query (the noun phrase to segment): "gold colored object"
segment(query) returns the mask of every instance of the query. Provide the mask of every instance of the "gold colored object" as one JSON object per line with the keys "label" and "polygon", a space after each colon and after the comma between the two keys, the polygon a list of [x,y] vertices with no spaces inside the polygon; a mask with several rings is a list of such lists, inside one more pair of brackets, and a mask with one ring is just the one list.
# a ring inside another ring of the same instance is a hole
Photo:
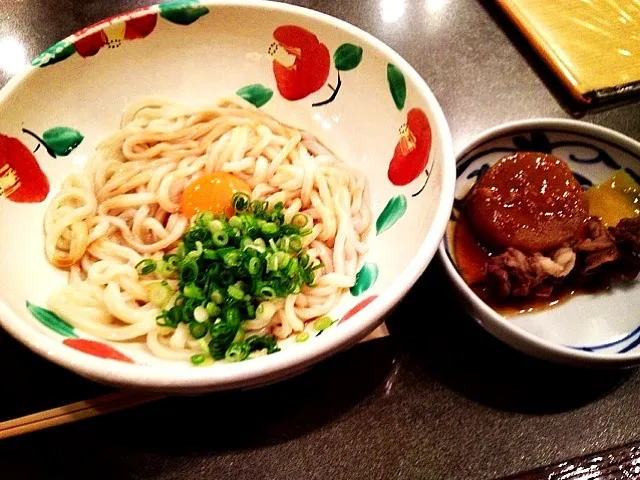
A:
{"label": "gold colored object", "polygon": [[640,0],[496,0],[545,61],[549,64],[575,98],[581,102],[590,103],[632,93],[640,93]]}
{"label": "gold colored object", "polygon": [[605,182],[588,188],[585,193],[589,203],[589,213],[593,216],[599,217],[605,226],[616,226],[621,219],[640,216],[640,185],[627,173],[622,170],[618,170],[608,178]]}

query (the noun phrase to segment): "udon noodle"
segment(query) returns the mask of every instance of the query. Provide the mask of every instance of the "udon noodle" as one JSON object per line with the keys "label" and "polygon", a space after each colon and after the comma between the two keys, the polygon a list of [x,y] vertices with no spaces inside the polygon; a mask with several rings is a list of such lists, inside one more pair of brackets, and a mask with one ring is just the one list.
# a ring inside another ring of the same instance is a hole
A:
{"label": "udon noodle", "polygon": [[[160,277],[140,276],[135,267],[144,258],[158,259],[174,250],[191,221],[180,213],[179,202],[184,186],[204,174],[219,171],[229,172],[243,179],[252,189],[251,198],[284,203],[286,222],[300,211],[312,221],[311,233],[302,238],[310,258],[323,262],[313,287],[306,286],[297,294],[271,301],[256,318],[242,324],[246,331],[274,334],[280,340],[303,330],[306,322],[330,312],[344,292],[354,284],[356,273],[366,248],[366,239],[371,222],[366,178],[340,160],[308,133],[283,124],[241,99],[222,99],[211,106],[190,106],[159,99],[147,99],[130,105],[124,113],[120,130],[99,144],[83,172],[69,174],[47,210],[44,222],[46,256],[52,265],[69,270],[69,283],[51,295],[48,304],[50,309],[79,329],[108,341],[144,342],[155,356],[167,359],[185,359],[201,351],[200,343],[191,338],[184,323],[174,329],[157,325],[157,319],[162,310],[150,302],[147,285]],[[168,279],[169,286],[177,290],[178,280]]]}

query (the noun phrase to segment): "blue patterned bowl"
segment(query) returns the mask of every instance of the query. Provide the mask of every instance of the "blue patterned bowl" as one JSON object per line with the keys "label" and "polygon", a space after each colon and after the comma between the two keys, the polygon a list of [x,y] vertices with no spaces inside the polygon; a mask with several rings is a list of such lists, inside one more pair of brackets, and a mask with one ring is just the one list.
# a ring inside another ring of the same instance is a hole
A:
{"label": "blue patterned bowl", "polygon": [[458,155],[457,164],[456,198],[451,219],[439,251],[447,272],[464,301],[465,308],[484,328],[503,341],[522,351],[544,359],[580,365],[625,367],[640,364],[640,279],[624,285],[615,285],[607,291],[576,294],[551,307],[517,312],[504,316],[493,309],[478,297],[463,279],[456,263],[453,246],[453,236],[460,201],[476,180],[487,168],[503,156],[520,151],[532,151],[550,153],[567,162],[577,179],[585,188],[604,181],[617,170],[622,169],[640,182],[640,143],[615,131],[581,121],[553,119],[536,119],[505,124],[483,133]]}

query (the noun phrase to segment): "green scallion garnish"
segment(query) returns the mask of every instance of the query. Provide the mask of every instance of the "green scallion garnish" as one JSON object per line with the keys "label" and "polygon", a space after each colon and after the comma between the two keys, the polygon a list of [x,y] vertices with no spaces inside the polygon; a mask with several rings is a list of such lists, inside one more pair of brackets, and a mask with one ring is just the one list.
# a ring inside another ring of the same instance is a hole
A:
{"label": "green scallion garnish", "polygon": [[191,356],[191,361],[193,365],[200,365],[204,363],[206,359],[206,356],[203,354],[196,354]]}
{"label": "green scallion garnish", "polygon": [[330,327],[333,323],[333,321],[330,317],[326,316],[323,316],[316,319],[313,324],[313,329],[317,331],[321,331],[325,330]]}
{"label": "green scallion garnish", "polygon": [[204,322],[201,323],[194,321],[189,324],[189,329],[191,336],[195,339],[199,339],[204,337],[207,333],[208,327]]}
{"label": "green scallion garnish", "polygon": [[[242,361],[257,351],[272,353],[279,351],[276,339],[271,335],[252,335],[246,338],[242,326],[243,322],[264,315],[264,301],[297,293],[305,286],[313,283],[316,270],[322,266],[316,259],[312,261],[305,250],[303,238],[311,232],[309,216],[301,213],[295,214],[288,224],[284,218],[284,204],[279,202],[272,206],[261,200],[252,201],[246,193],[236,193],[233,199],[234,215],[228,218],[205,213],[197,215],[174,253],[157,262],[147,259],[136,266],[141,274],[147,274],[157,270],[162,277],[178,279],[178,289],[176,293],[163,281],[149,287],[151,302],[164,309],[158,317],[158,324],[175,329],[181,322],[187,324],[191,336],[202,343],[203,354],[192,355],[191,360],[194,365],[201,365],[223,359],[230,362]],[[305,341],[309,334],[301,333],[296,340]],[[332,322],[327,316],[328,324],[320,327],[327,328]]]}
{"label": "green scallion garnish", "polygon": [[148,288],[149,296],[149,301],[154,305],[161,308],[165,307],[170,300],[174,293],[167,283],[166,281],[150,284]]}
{"label": "green scallion garnish", "polygon": [[145,259],[136,264],[136,269],[140,275],[147,275],[152,273],[156,270],[157,266],[156,262],[151,259]]}
{"label": "green scallion garnish", "polygon": [[240,341],[242,342],[233,343],[230,345],[225,354],[225,359],[230,362],[237,362],[246,359],[251,352],[250,347],[247,343]]}

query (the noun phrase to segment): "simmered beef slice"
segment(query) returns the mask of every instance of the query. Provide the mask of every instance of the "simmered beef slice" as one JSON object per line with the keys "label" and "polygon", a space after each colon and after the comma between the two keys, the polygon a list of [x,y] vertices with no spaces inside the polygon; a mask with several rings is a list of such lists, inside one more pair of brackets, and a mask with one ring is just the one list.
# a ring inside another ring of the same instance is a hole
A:
{"label": "simmered beef slice", "polygon": [[574,248],[580,254],[581,273],[585,274],[589,274],[604,265],[618,260],[620,256],[614,238],[598,218],[590,217],[587,221],[585,232],[586,237],[577,242]]}
{"label": "simmered beef slice", "polygon": [[526,255],[522,251],[512,248],[507,249],[504,253],[490,257],[486,267],[486,276],[489,287],[493,295],[504,298],[509,297],[526,297],[533,295],[540,297],[547,297],[552,293],[554,284],[557,280],[566,276],[571,272],[575,264],[576,256],[572,249],[564,247],[559,249],[549,257],[544,256],[538,253],[531,255]]}
{"label": "simmered beef slice", "polygon": [[613,228],[609,229],[614,238],[621,258],[616,263],[616,276],[623,280],[632,280],[637,277],[640,272],[640,217],[624,218]]}
{"label": "simmered beef slice", "polygon": [[610,229],[611,234],[615,238],[616,244],[622,248],[627,247],[637,255],[640,255],[640,216],[638,217],[622,218],[616,226]]}

